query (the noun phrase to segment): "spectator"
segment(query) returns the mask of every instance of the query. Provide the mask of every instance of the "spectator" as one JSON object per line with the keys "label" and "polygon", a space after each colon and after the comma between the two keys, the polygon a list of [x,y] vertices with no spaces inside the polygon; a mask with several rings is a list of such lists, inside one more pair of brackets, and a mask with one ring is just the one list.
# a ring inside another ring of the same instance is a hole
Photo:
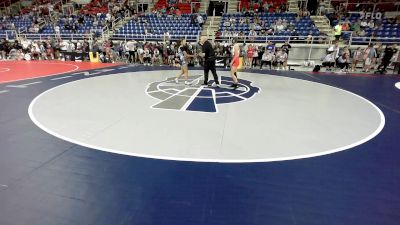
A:
{"label": "spectator", "polygon": [[375,65],[379,64],[379,60],[382,56],[384,52],[383,47],[381,43],[378,43],[378,44],[374,46],[374,50],[375,48],[376,55],[375,60],[374,58],[372,64]]}
{"label": "spectator", "polygon": [[343,23],[342,27],[342,31],[350,31],[350,27],[349,23],[345,22],[346,23]]}
{"label": "spectator", "polygon": [[363,20],[363,22],[362,20],[360,24],[361,28],[365,28],[368,27],[368,22],[365,20]]}
{"label": "spectator", "polygon": [[342,27],[341,23],[339,23],[334,27],[335,33],[335,37],[336,41],[340,40],[342,33]]}
{"label": "spectator", "polygon": [[197,20],[197,21],[200,27],[203,27],[204,21],[203,17],[199,14],[198,13]]}
{"label": "spectator", "polygon": [[322,66],[326,67],[326,71],[332,71],[332,69],[331,69],[335,64],[335,59],[334,52],[332,51],[328,51],[328,53],[323,59]]}
{"label": "spectator", "polygon": [[163,41],[166,42],[170,41],[171,40],[171,36],[168,30],[165,32],[164,31],[163,37]]}
{"label": "spectator", "polygon": [[182,15],[182,13],[178,7],[175,11],[175,15],[178,17],[181,17]]}
{"label": "spectator", "polygon": [[272,52],[271,53],[275,54],[275,44],[270,41],[267,42],[266,51]]}
{"label": "spectator", "polygon": [[382,63],[378,66],[378,71],[382,72],[380,73],[385,73],[386,71],[387,66],[389,65],[393,56],[397,53],[397,49],[393,46],[391,45],[387,45],[386,49],[385,47],[384,55],[382,59]]}
{"label": "spectator", "polygon": [[375,24],[373,20],[370,20],[368,23],[368,27],[372,29],[375,28]]}
{"label": "spectator", "polygon": [[343,54],[339,57],[337,61],[338,63],[338,67],[341,69],[340,72],[348,72],[349,64],[349,60],[348,55],[349,54],[345,53]]}
{"label": "spectator", "polygon": [[285,67],[284,66],[284,65],[288,58],[287,53],[280,48],[278,48],[276,54],[276,61],[278,66],[278,70],[282,70],[287,68]]}
{"label": "spectator", "polygon": [[361,24],[360,20],[357,20],[356,22],[351,25],[351,31],[357,32],[361,30]]}
{"label": "spectator", "polygon": [[247,67],[252,68],[252,63],[255,49],[253,45],[251,44],[250,44],[247,49],[247,61],[246,63]]}
{"label": "spectator", "polygon": [[143,62],[145,66],[150,66],[151,64],[151,53],[149,48],[147,47],[144,48],[143,57]]}
{"label": "spectator", "polygon": [[223,24],[224,27],[230,27],[231,26],[231,22],[229,20],[225,20]]}
{"label": "spectator", "polygon": [[243,42],[244,40],[244,33],[241,31],[240,30],[238,37],[238,42]]}
{"label": "spectator", "polygon": [[357,51],[354,51],[353,55],[352,66],[351,72],[355,72],[356,68],[358,63],[362,61],[363,54],[363,50],[362,52],[361,47],[359,47],[355,50]]}
{"label": "spectator", "polygon": [[373,48],[372,44],[369,44],[367,48],[363,51],[363,57],[364,63],[363,68],[363,72],[368,72],[371,67],[373,61],[376,56],[377,56],[375,48]]}
{"label": "spectator", "polygon": [[257,32],[254,30],[252,30],[250,31],[248,37],[249,35],[249,40],[252,42],[254,42],[257,36]]}
{"label": "spectator", "polygon": [[313,35],[312,31],[310,31],[306,39],[308,45],[309,44],[312,42],[313,37],[312,33]]}
{"label": "spectator", "polygon": [[269,51],[265,51],[262,56],[262,59],[260,65],[260,69],[262,69],[262,66],[265,64],[269,65],[270,71],[272,68],[272,63],[275,59],[275,57],[273,53]]}

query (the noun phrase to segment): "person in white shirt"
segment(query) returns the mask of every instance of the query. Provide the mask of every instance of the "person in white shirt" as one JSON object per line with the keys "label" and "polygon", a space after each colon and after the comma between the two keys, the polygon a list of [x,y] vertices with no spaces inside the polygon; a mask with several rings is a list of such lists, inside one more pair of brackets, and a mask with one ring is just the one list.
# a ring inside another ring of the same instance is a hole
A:
{"label": "person in white shirt", "polygon": [[70,42],[69,47],[69,51],[71,52],[75,51],[76,48],[74,43],[72,42]]}
{"label": "person in white shirt", "polygon": [[144,49],[143,58],[144,63],[145,67],[146,65],[150,66],[151,64],[151,54],[149,49],[147,48]]}
{"label": "person in white shirt", "polygon": [[21,43],[23,50],[25,50],[26,51],[31,44],[31,42],[29,40],[25,39],[21,41]]}
{"label": "person in white shirt", "polygon": [[137,50],[138,58],[140,63],[143,64],[144,64],[143,56],[144,52],[143,48],[139,46]]}
{"label": "person in white shirt", "polygon": [[361,47],[358,47],[356,51],[353,54],[352,67],[351,71],[354,72],[357,66],[357,63],[362,61],[363,55],[363,50],[362,52]]}
{"label": "person in white shirt", "polygon": [[368,23],[368,27],[372,29],[375,27],[375,24],[373,20],[370,20]]}
{"label": "person in white shirt", "polygon": [[276,61],[278,65],[278,70],[281,69],[287,69],[283,67],[284,63],[286,62],[287,58],[288,57],[286,52],[281,49],[283,48],[278,48],[276,54]]}
{"label": "person in white shirt", "polygon": [[135,56],[136,50],[135,43],[132,41],[128,41],[126,44],[126,50],[127,50],[129,55],[128,57],[128,61],[131,63],[136,62],[136,58]]}
{"label": "person in white shirt", "polygon": [[159,52],[158,48],[155,48],[153,52],[152,63],[154,66],[157,62],[157,64],[161,64],[160,54],[160,50]]}
{"label": "person in white shirt", "polygon": [[339,44],[339,42],[335,42],[335,44],[329,47],[328,52],[333,52],[334,57],[336,60],[339,56],[340,49]]}
{"label": "person in white shirt", "polygon": [[60,28],[57,24],[54,28],[54,30],[56,34],[57,38],[60,38]]}
{"label": "person in white shirt", "polygon": [[285,29],[285,26],[281,23],[279,24],[277,24],[276,29],[277,31],[281,31]]}
{"label": "person in white shirt", "polygon": [[170,33],[167,31],[164,33],[164,42],[169,41],[170,41],[171,37]]}
{"label": "person in white shirt", "polygon": [[204,22],[204,21],[203,17],[199,14],[198,13],[197,20],[197,21],[200,27],[202,27]]}
{"label": "person in white shirt", "polygon": [[335,61],[334,52],[332,51],[328,51],[328,53],[323,59],[322,66],[327,67],[326,70],[326,71],[330,71],[332,70],[331,68],[335,65]]}
{"label": "person in white shirt", "polygon": [[49,3],[48,4],[48,9],[49,13],[53,12],[54,11],[54,7],[53,4]]}
{"label": "person in white shirt", "polygon": [[254,41],[257,36],[257,32],[255,30],[251,30],[249,33],[249,37],[250,41]]}
{"label": "person in white shirt", "polygon": [[67,49],[69,45],[68,41],[64,40],[65,41],[60,41],[60,47],[61,51],[67,51]]}
{"label": "person in white shirt", "polygon": [[106,21],[111,21],[112,16],[110,15],[112,14],[108,13],[106,15]]}
{"label": "person in white shirt", "polygon": [[265,51],[262,57],[260,68],[261,69],[263,68],[261,67],[265,64],[269,65],[270,71],[272,68],[272,63],[275,59],[275,55],[271,52],[269,51]]}
{"label": "person in white shirt", "polygon": [[365,20],[363,20],[363,22],[362,20],[360,24],[361,28],[364,28],[368,26],[368,22]]}

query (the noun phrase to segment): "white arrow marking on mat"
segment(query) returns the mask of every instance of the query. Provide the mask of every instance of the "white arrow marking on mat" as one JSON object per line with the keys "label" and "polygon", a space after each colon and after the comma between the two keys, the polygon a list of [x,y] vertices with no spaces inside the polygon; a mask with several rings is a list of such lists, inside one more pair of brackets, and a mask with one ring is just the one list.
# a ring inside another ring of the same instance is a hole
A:
{"label": "white arrow marking on mat", "polygon": [[42,83],[42,81],[36,81],[38,82],[26,83],[28,84],[14,85],[8,85],[5,87],[18,88],[26,88],[31,85]]}

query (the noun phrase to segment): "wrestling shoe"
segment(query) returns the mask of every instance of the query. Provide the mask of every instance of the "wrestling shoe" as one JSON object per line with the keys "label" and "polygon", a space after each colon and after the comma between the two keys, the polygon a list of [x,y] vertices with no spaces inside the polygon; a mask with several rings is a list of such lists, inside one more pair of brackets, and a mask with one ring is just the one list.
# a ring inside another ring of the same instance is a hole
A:
{"label": "wrestling shoe", "polygon": [[232,87],[234,91],[235,90],[238,88],[238,84],[236,83],[237,84],[233,83],[230,87]]}
{"label": "wrestling shoe", "polygon": [[177,85],[179,83],[179,79],[177,78],[174,79],[174,80]]}
{"label": "wrestling shoe", "polygon": [[219,84],[213,83],[214,84],[208,86],[218,88],[220,87]]}

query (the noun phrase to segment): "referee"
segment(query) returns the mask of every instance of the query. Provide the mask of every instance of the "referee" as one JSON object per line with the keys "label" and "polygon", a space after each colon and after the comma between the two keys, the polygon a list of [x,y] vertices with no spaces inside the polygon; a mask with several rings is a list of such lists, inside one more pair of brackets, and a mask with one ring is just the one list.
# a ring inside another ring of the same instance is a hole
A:
{"label": "referee", "polygon": [[210,70],[212,72],[216,86],[217,87],[219,87],[219,80],[216,71],[215,61],[216,59],[215,55],[214,50],[211,44],[208,40],[207,36],[201,36],[200,40],[200,44],[202,47],[202,51],[201,56],[204,57],[204,84],[202,85],[208,85],[208,75]]}

